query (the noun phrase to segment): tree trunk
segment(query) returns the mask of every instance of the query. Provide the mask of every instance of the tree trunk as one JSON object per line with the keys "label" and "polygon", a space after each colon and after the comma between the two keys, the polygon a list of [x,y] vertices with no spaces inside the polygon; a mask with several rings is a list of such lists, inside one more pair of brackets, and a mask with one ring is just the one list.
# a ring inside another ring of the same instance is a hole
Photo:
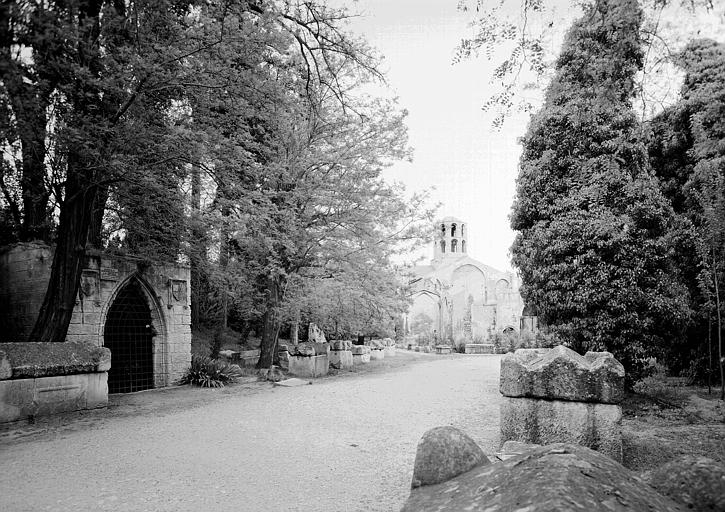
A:
{"label": "tree trunk", "polygon": [[283,278],[278,276],[272,276],[267,279],[267,307],[263,319],[264,324],[261,344],[260,348],[261,352],[259,361],[256,367],[259,369],[267,369],[272,366],[276,351],[278,335],[281,327],[279,308],[282,302],[284,293],[283,289],[284,285]]}
{"label": "tree trunk", "polygon": [[200,315],[200,311],[198,298],[201,293],[201,271],[200,264],[205,259],[206,253],[206,247],[204,241],[204,234],[201,233],[199,216],[201,208],[201,171],[199,165],[193,165],[191,169],[191,187],[192,233],[191,242],[195,247],[191,250],[190,265],[190,276],[192,292],[191,297],[191,320],[192,326],[199,325]]}
{"label": "tree trunk", "polygon": [[718,343],[719,365],[721,388],[721,393],[720,400],[725,400],[725,359],[723,356],[722,331],[721,303],[720,299],[719,290],[717,268],[717,263],[716,254],[713,247],[713,276],[716,302],[717,322]]}
{"label": "tree trunk", "polygon": [[72,315],[78,291],[93,210],[96,205],[97,189],[95,185],[85,185],[91,180],[84,180],[77,171],[73,171],[69,164],[69,175],[66,187],[66,198],[61,207],[56,246],[51,269],[51,274],[44,300],[29,340],[36,342],[64,342]]}

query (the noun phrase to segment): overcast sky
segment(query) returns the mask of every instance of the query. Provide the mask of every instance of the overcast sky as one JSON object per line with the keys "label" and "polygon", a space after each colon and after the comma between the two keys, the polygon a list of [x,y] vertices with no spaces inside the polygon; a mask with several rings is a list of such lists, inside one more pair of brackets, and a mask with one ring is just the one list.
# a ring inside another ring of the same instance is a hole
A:
{"label": "overcast sky", "polygon": [[[508,252],[514,236],[509,227],[508,218],[514,193],[520,147],[516,140],[525,133],[528,113],[511,116],[500,131],[491,129],[493,114],[484,112],[481,107],[496,88],[489,81],[493,64],[482,57],[454,65],[452,61],[457,43],[470,32],[470,15],[457,10],[458,0],[359,0],[345,3],[361,15],[352,22],[351,29],[363,35],[385,58],[383,68],[401,105],[409,111],[408,122],[410,142],[415,151],[413,163],[397,163],[387,173],[387,178],[404,182],[410,191],[435,187],[431,199],[441,203],[440,217],[451,215],[467,221],[469,228],[469,255],[500,270],[511,270]],[[554,4],[568,6],[568,0],[548,1],[549,15],[562,28],[547,44],[552,56],[557,52],[565,29],[574,13],[569,7],[556,9]],[[672,16],[679,24],[682,16]],[[704,27],[701,19],[695,26]],[[717,20],[722,23],[722,11]],[[433,257],[431,248],[427,256]]]}

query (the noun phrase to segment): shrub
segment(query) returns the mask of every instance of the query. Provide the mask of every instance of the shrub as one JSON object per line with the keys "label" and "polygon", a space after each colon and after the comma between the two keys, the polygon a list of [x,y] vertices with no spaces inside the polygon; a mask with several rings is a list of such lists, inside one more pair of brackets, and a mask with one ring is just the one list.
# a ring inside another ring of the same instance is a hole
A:
{"label": "shrub", "polygon": [[191,365],[179,382],[181,384],[190,384],[202,387],[212,387],[217,388],[236,381],[236,379],[242,375],[241,369],[237,365],[233,365],[228,363],[207,357],[193,355]]}

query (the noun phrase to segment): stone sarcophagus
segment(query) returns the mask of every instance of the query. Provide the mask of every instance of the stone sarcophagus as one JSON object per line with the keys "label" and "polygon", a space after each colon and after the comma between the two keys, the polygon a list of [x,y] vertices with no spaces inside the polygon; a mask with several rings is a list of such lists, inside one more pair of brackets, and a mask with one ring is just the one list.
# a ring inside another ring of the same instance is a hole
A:
{"label": "stone sarcophagus", "polygon": [[0,346],[0,423],[16,421],[34,417],[73,411],[106,407],[108,403],[108,371],[111,366],[111,354],[108,348],[88,346],[82,343],[69,342],[67,343],[5,343]]}
{"label": "stone sarcophagus", "polygon": [[330,367],[337,369],[348,369],[353,367],[352,341],[346,340],[334,340],[330,342],[331,346],[330,355]]}
{"label": "stone sarcophagus", "polygon": [[622,414],[620,403],[624,396],[624,368],[609,352],[588,352],[584,357],[563,345],[552,349],[520,349],[503,357],[501,361],[500,391],[503,396],[501,408],[501,443],[511,440],[527,443],[546,444],[563,442],[579,444],[598,451],[620,462],[622,458],[621,422]]}
{"label": "stone sarcophagus", "polygon": [[293,375],[300,377],[320,377],[328,374],[329,368],[330,343],[319,343],[309,342],[288,346],[289,354],[289,372]]}

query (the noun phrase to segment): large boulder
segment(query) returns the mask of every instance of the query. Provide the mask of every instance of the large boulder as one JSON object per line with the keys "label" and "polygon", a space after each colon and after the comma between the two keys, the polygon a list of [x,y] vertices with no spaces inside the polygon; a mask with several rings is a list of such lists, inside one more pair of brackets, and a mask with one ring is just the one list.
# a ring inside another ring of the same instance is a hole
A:
{"label": "large boulder", "polygon": [[689,510],[700,512],[713,511],[725,511],[725,467],[710,458],[687,455],[675,459],[655,470],[644,475],[644,479],[654,488],[662,494],[681,504]]}
{"label": "large boulder", "polygon": [[583,357],[565,346],[558,346],[552,349],[521,349],[503,356],[501,363],[500,391],[504,396],[513,397],[539,398],[549,400],[560,400],[617,404],[621,402],[624,396],[624,380],[625,372],[623,366],[609,352],[589,352]]}
{"label": "large boulder", "polygon": [[445,482],[414,488],[402,511],[406,512],[473,511],[499,512],[522,511],[532,512],[577,511],[587,512],[642,511],[674,512],[683,510],[672,500],[660,494],[633,473],[608,457],[582,446],[566,444],[555,444],[541,447],[498,463],[478,466]]}
{"label": "large boulder", "polygon": [[418,444],[416,454],[412,484],[412,488],[444,482],[471,469],[482,465],[489,464],[489,460],[478,445],[465,433],[454,427],[446,426],[432,429],[426,432]]}

